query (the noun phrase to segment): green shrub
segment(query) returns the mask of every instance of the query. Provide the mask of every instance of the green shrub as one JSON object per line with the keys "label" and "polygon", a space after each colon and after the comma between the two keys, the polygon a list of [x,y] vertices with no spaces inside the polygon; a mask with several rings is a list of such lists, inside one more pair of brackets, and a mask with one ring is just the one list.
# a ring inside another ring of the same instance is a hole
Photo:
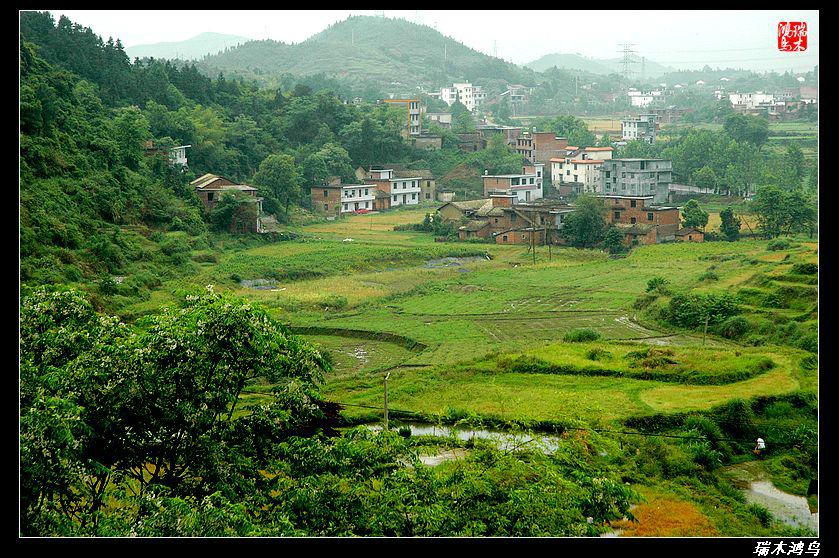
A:
{"label": "green shrub", "polygon": [[646,292],[650,292],[654,290],[658,290],[661,291],[669,282],[668,280],[660,276],[656,276],[649,280],[646,288]]}
{"label": "green shrub", "polygon": [[761,505],[753,503],[748,505],[746,509],[752,514],[757,517],[760,523],[764,527],[770,527],[772,520],[772,515],[767,508]]}
{"label": "green shrub", "polygon": [[793,265],[791,272],[796,274],[809,275],[813,275],[818,273],[818,265],[813,263],[801,263]]}
{"label": "green shrub", "polygon": [[715,272],[711,271],[706,271],[706,272],[701,275],[700,274],[699,280],[700,282],[709,281],[718,281],[719,277]]}
{"label": "green shrub", "polygon": [[707,315],[709,324],[719,323],[729,317],[738,314],[740,310],[733,296],[729,292],[718,295],[711,294],[705,295],[688,295],[682,294],[674,296],[670,301],[668,309],[668,320],[678,326],[688,328],[696,328],[704,324]]}
{"label": "green shrub", "polygon": [[589,360],[597,361],[611,358],[611,353],[601,348],[592,348],[587,351],[585,356]]}
{"label": "green shrub", "polygon": [[719,327],[719,333],[723,336],[729,339],[738,339],[745,335],[751,328],[750,322],[741,316],[732,316],[721,323]]}
{"label": "green shrub", "polygon": [[787,239],[775,239],[769,242],[766,248],[771,251],[778,251],[788,249],[792,247],[791,243]]}
{"label": "green shrub", "polygon": [[601,337],[600,333],[590,329],[584,328],[580,328],[576,329],[573,329],[567,332],[563,337],[563,341],[568,342],[586,342],[599,340]]}
{"label": "green shrub", "polygon": [[633,303],[633,308],[636,309],[641,310],[648,307],[651,304],[656,301],[658,295],[650,294],[646,294],[638,297],[636,299]]}

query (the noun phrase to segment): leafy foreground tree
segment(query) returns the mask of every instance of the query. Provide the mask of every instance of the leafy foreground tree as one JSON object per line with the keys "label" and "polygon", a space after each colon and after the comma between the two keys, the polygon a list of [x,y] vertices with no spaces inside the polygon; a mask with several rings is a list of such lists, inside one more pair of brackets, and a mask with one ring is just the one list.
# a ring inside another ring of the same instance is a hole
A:
{"label": "leafy foreground tree", "polygon": [[578,197],[576,201],[576,209],[566,219],[562,232],[572,246],[579,247],[593,247],[603,241],[607,233],[606,208],[602,200],[592,195],[585,194]]}
{"label": "leafy foreground tree", "polygon": [[741,219],[735,215],[732,208],[728,207],[720,212],[720,218],[721,220],[720,231],[727,241],[738,241],[741,224]]}
{"label": "leafy foreground tree", "polygon": [[696,200],[692,199],[687,202],[682,211],[683,221],[683,226],[696,228],[704,230],[704,229],[708,222],[709,218],[708,212],[704,211]]}
{"label": "leafy foreground tree", "polygon": [[[598,455],[597,435],[566,435],[554,454],[525,450],[505,451],[478,441],[464,460],[434,469],[419,462],[413,442],[393,432],[374,432],[362,427],[340,436],[328,427],[336,409],[319,398],[315,387],[329,367],[321,354],[255,306],[209,290],[186,298],[180,306],[148,319],[137,331],[113,318],[97,315],[83,296],[74,292],[33,291],[24,298],[21,310],[21,530],[24,535],[132,536],[350,535],[434,536],[461,535],[597,535],[605,522],[626,516],[634,493],[608,470]],[[242,408],[242,391],[256,378],[275,386],[264,402]]]}

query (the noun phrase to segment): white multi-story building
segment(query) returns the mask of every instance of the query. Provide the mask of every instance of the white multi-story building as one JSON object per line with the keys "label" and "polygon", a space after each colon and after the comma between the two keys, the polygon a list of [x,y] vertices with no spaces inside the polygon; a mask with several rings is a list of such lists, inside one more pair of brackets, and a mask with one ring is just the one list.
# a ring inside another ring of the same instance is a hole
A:
{"label": "white multi-story building", "polygon": [[775,100],[774,96],[770,94],[765,94],[761,92],[757,92],[755,93],[735,93],[729,94],[729,99],[734,108],[751,109],[770,106],[774,104]]}
{"label": "white multi-story building", "polygon": [[570,183],[581,185],[579,193],[588,192],[600,192],[601,175],[600,170],[603,162],[612,158],[613,148],[609,147],[590,147],[570,152],[565,158],[551,158],[552,172],[552,182],[555,187]]}
{"label": "white multi-story building", "polygon": [[173,165],[180,165],[185,167],[189,165],[187,163],[186,148],[191,148],[191,145],[184,145],[182,146],[178,146],[170,149],[169,154],[170,163]]}
{"label": "white multi-story building", "polygon": [[523,170],[533,171],[520,174],[500,175],[490,175],[486,174],[482,177],[484,184],[484,195],[489,196],[493,194],[500,194],[515,195],[517,202],[529,202],[543,197],[542,178],[543,165],[537,166],[533,165],[529,168],[525,167]]}
{"label": "white multi-story building", "polygon": [[651,95],[635,95],[630,97],[632,107],[633,106],[642,107],[646,107],[650,105],[654,101],[655,97]]}
{"label": "white multi-story building", "polygon": [[407,178],[390,178],[391,207],[402,205],[415,205],[419,204],[421,191],[420,182],[423,180],[422,177],[411,177]]}
{"label": "white multi-story building", "polygon": [[376,185],[372,184],[351,184],[347,185],[342,185],[341,192],[341,213],[347,213],[362,210],[372,210],[374,206],[375,195],[376,191]]}
{"label": "white multi-story building", "polygon": [[467,108],[471,112],[480,105],[485,98],[485,93],[482,92],[480,86],[474,86],[470,83],[454,83],[451,88],[446,87],[441,89],[439,97],[450,106],[457,100]]}
{"label": "white multi-story building", "polygon": [[656,116],[652,114],[643,114],[636,118],[626,119],[622,120],[622,140],[628,141],[637,140],[644,141],[651,144],[655,143],[656,135]]}

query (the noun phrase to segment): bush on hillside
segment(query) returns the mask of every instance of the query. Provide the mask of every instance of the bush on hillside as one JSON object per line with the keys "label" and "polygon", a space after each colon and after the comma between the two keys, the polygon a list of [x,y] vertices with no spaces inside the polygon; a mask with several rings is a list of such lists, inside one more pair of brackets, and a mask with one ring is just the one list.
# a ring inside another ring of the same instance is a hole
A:
{"label": "bush on hillside", "polygon": [[593,330],[585,328],[579,328],[568,331],[563,337],[563,341],[568,342],[582,342],[595,341],[601,339],[601,334]]}

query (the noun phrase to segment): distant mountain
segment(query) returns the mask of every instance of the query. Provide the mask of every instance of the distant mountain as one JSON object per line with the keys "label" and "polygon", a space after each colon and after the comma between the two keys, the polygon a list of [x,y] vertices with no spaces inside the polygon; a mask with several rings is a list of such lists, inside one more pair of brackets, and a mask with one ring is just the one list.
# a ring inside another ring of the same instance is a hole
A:
{"label": "distant mountain", "polygon": [[528,84],[533,81],[533,72],[518,66],[476,51],[426,26],[412,23],[405,20],[365,16],[354,16],[333,25],[297,45],[267,40],[249,42],[220,54],[205,57],[197,66],[208,75],[216,75],[220,70],[226,75],[260,79],[285,73],[301,76],[320,74],[336,78],[381,85],[404,86],[406,91],[413,90],[419,85],[438,87],[454,81],[469,80],[475,82],[498,80]]}
{"label": "distant mountain", "polygon": [[[553,67],[571,70],[584,70],[594,74],[605,75],[622,72],[622,58],[612,59],[601,59],[587,58],[577,54],[568,54],[556,53],[546,55],[536,60],[526,64],[524,66],[538,72],[542,72]],[[643,62],[644,77],[656,77],[675,70],[657,63],[646,58]],[[632,69],[636,76],[641,74],[642,66],[642,59],[637,56],[630,57],[634,62]]]}
{"label": "distant mountain", "polygon": [[208,55],[212,55],[252,40],[246,37],[208,32],[197,35],[187,40],[175,42],[164,42],[126,47],[125,51],[131,60],[137,57],[142,58],[149,57],[167,59],[196,60]]}

